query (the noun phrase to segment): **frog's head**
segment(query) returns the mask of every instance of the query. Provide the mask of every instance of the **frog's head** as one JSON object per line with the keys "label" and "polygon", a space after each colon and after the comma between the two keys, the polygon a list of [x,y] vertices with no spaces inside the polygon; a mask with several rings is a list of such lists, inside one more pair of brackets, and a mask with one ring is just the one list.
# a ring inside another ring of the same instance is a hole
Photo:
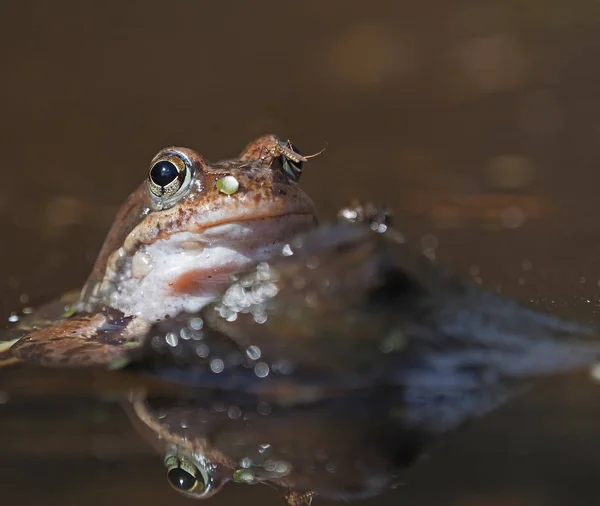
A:
{"label": "frog's head", "polygon": [[181,312],[198,310],[228,284],[231,275],[251,264],[267,259],[284,245],[291,236],[313,227],[316,223],[316,211],[313,202],[297,184],[305,159],[292,144],[269,134],[248,145],[239,158],[212,163],[191,149],[172,147],[161,150],[152,160],[147,179],[129,198],[120,211],[106,240],[82,294],[82,300],[87,303],[100,303],[151,321]]}

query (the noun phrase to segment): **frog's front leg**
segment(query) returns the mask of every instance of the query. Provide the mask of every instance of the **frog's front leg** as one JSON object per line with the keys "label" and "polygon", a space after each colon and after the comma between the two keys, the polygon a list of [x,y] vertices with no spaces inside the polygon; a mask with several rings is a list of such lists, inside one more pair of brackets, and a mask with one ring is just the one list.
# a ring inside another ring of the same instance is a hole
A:
{"label": "frog's front leg", "polygon": [[140,318],[124,315],[119,311],[108,308],[101,308],[95,313],[79,313],[58,321],[51,325],[25,331],[5,352],[7,357],[46,366],[81,367],[97,366],[118,369],[129,363],[149,327],[149,323]]}

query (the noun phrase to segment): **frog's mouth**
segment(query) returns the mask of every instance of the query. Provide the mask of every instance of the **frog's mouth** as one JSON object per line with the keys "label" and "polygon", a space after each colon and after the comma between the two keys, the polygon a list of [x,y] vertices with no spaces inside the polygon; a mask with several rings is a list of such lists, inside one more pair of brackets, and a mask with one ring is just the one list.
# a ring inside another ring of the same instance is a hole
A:
{"label": "frog's mouth", "polygon": [[287,214],[286,215],[223,223],[212,226],[199,231],[182,231],[142,246],[132,259],[115,295],[114,305],[126,313],[140,315],[149,320],[155,320],[184,311],[198,311],[231,283],[231,276],[258,262],[264,261],[279,253],[294,235],[314,227],[316,222],[313,214]]}

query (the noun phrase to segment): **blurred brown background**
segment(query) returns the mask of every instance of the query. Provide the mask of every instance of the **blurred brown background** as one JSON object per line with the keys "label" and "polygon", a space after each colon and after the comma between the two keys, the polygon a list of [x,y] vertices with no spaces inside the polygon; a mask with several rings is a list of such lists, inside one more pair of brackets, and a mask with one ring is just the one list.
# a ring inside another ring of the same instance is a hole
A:
{"label": "blurred brown background", "polygon": [[[4,230],[0,250],[0,315],[82,284],[119,205],[144,177],[152,154],[170,143],[195,148],[210,159],[234,156],[250,139],[269,131],[293,140],[306,154],[328,149],[308,164],[302,181],[326,218],[353,196],[384,203],[395,211],[396,225],[419,247],[489,287],[568,316],[594,321],[600,272],[597,192],[600,184],[600,3],[594,0],[457,0],[252,2],[236,1],[103,1],[5,2],[0,5],[0,145],[1,149],[0,212]],[[370,503],[469,506],[599,504],[600,414],[597,388],[584,377],[556,381],[448,439],[408,476],[406,485]],[[192,504],[169,490],[158,458],[140,442],[116,404],[96,401],[89,394],[93,381],[50,371],[0,371],[0,500],[67,505],[115,503]],[[231,487],[210,501],[214,504],[281,504],[281,499],[266,487]],[[76,393],[64,385],[83,385]]]}

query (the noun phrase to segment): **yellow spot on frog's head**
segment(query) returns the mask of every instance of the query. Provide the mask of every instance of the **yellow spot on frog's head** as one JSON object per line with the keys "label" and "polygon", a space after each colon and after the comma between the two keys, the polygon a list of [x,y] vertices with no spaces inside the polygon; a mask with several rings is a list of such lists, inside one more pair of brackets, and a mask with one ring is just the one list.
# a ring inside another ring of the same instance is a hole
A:
{"label": "yellow spot on frog's head", "polygon": [[226,176],[216,181],[216,186],[219,191],[228,195],[231,195],[237,192],[239,188],[239,182],[235,177],[231,176]]}

